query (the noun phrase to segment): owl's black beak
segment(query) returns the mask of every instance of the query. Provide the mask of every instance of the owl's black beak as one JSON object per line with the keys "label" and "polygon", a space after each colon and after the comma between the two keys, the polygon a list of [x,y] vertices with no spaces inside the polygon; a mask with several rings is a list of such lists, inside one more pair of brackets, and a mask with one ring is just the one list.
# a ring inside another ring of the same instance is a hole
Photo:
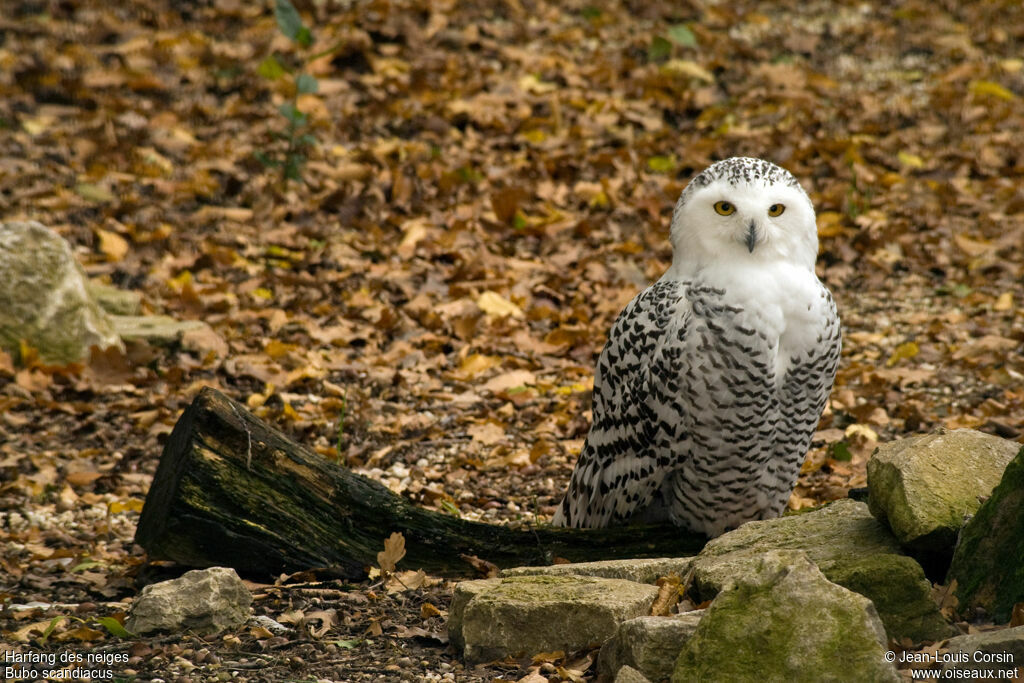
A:
{"label": "owl's black beak", "polygon": [[756,245],[757,238],[756,223],[752,220],[749,224],[745,242],[749,252],[752,253]]}

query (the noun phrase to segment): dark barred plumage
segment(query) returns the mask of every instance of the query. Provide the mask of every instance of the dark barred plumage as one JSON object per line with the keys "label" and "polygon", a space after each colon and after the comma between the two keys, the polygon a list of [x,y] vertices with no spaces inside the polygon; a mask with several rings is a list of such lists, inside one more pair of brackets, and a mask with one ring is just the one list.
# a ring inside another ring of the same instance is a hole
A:
{"label": "dark barred plumage", "polygon": [[[833,383],[840,353],[840,325],[832,297],[811,271],[770,256],[765,260],[696,267],[683,264],[635,297],[615,322],[596,366],[592,426],[553,524],[580,527],[599,527],[668,518],[682,527],[715,536],[748,520],[778,516],[783,512]],[[681,208],[701,189],[751,187],[755,197],[765,191],[768,201],[777,201],[768,190],[781,184],[800,191],[784,198],[806,197],[789,173],[761,160],[729,160],[704,172],[682,193]],[[775,225],[765,228],[769,245]],[[734,258],[744,259],[744,249],[736,249]],[[798,217],[801,231],[807,219]]]}

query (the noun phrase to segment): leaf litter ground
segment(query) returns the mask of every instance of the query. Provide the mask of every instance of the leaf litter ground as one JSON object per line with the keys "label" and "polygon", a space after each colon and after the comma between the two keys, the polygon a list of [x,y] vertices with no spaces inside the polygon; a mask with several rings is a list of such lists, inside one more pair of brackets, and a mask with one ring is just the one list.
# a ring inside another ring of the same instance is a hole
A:
{"label": "leaf litter ground", "polygon": [[[267,56],[294,70],[305,56],[277,33],[272,7],[240,1],[22,2],[8,3],[0,30],[0,214],[43,221],[67,237],[91,277],[142,294],[144,311],[207,321],[212,328],[169,346],[129,343],[126,353],[97,354],[82,367],[52,368],[0,355],[0,586],[2,639],[19,649],[129,654],[118,675],[169,680],[493,680],[572,680],[594,676],[589,660],[510,661],[467,672],[442,640],[451,585],[405,568],[405,586],[383,577],[349,586],[302,576],[254,581],[255,609],[290,628],[276,634],[263,625],[207,640],[192,635],[120,640],[99,619],[124,613],[142,568],[131,536],[163,443],[181,411],[202,385],[216,385],[298,440],[422,505],[493,523],[543,524],[557,503],[587,429],[593,363],[615,314],[670,263],[667,224],[673,203],[691,175],[715,159],[738,154],[771,157],[801,178],[819,210],[820,275],[836,295],[844,322],[844,353],[836,388],[791,503],[795,510],[839,497],[865,483],[864,464],[875,443],[945,427],[973,427],[1019,440],[1024,429],[1022,275],[1024,212],[1022,126],[1024,11],[1017,2],[867,4],[850,2],[759,4],[429,2],[299,3],[318,47],[332,50],[306,65],[320,87],[296,97],[293,81],[259,70]],[[280,105],[294,99],[317,140],[297,182],[286,184],[256,156],[282,154]]]}

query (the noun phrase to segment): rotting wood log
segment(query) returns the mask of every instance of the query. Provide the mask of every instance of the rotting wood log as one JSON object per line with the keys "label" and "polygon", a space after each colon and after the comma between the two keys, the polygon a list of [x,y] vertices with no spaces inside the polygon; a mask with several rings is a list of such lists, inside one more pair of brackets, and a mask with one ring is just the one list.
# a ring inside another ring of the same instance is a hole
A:
{"label": "rotting wood log", "polygon": [[382,486],[314,453],[258,419],[241,404],[212,388],[204,388],[180,417],[167,442],[142,511],[134,540],[155,560],[170,560],[186,566],[229,566],[247,574],[270,574],[318,568],[333,577],[356,579],[364,577],[391,532],[402,532],[407,553],[399,568],[422,569],[432,574],[453,577],[471,575],[474,570],[462,555],[475,556],[503,567],[551,564],[557,557],[573,561],[688,555],[699,551],[707,539],[667,525],[604,529],[522,528],[475,522],[418,507]]}

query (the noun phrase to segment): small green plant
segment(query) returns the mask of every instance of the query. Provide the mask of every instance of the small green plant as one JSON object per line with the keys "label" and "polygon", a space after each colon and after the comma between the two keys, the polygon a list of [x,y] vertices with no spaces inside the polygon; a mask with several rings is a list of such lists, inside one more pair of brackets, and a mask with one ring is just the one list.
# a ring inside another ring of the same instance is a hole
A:
{"label": "small green plant", "polygon": [[[299,68],[291,68],[275,54],[270,54],[259,64],[258,73],[269,80],[276,80],[287,75],[293,78],[292,98],[279,106],[278,110],[287,122],[285,130],[274,135],[285,142],[285,150],[279,156],[260,150],[254,155],[267,168],[280,168],[282,185],[291,180],[300,181],[302,169],[307,159],[307,150],[317,143],[315,136],[308,132],[309,116],[298,109],[298,99],[301,95],[317,93],[318,83],[315,77]],[[279,30],[301,49],[309,49],[313,43],[312,32],[303,23],[299,14],[290,0],[275,0],[275,16]],[[310,60],[321,55],[313,55]]]}
{"label": "small green plant", "polygon": [[698,48],[698,43],[696,37],[687,24],[676,24],[668,28],[665,35],[654,35],[648,47],[648,59],[653,62],[662,61],[670,57],[674,46],[678,46],[686,48]]}

